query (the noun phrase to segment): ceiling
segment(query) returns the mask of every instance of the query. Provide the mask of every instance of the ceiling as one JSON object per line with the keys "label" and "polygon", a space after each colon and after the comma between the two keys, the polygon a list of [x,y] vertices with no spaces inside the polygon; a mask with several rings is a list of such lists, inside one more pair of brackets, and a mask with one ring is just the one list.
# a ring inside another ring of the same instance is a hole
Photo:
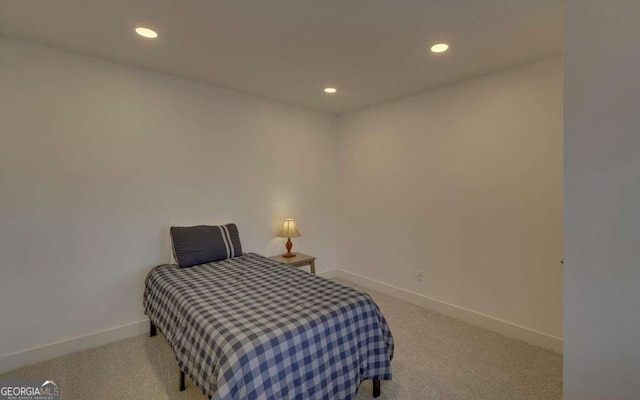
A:
{"label": "ceiling", "polygon": [[[48,1],[0,0],[0,35],[44,44],[88,55],[198,80],[250,94],[322,110],[339,113],[398,98],[433,87],[549,56],[562,54],[563,3],[556,0],[220,0],[62,0]],[[154,40],[143,39],[134,33],[135,26],[145,26],[156,30],[160,36]],[[451,47],[447,53],[435,54],[429,51],[431,43],[448,42]],[[322,91],[325,86],[336,86],[339,92],[329,96]]]}

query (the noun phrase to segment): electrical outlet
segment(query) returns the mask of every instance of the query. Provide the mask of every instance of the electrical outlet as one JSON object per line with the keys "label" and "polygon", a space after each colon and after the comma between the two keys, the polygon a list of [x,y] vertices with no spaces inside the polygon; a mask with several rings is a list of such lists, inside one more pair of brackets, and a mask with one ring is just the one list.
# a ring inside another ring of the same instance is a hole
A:
{"label": "electrical outlet", "polygon": [[420,282],[424,281],[423,280],[423,271],[421,270],[416,270],[416,280]]}

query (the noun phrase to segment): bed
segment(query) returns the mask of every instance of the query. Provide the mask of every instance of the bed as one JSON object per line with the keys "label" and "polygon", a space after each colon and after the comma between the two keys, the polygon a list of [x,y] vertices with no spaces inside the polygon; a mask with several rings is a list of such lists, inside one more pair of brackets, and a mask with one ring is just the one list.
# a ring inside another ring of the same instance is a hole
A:
{"label": "bed", "polygon": [[205,395],[215,400],[249,399],[350,399],[355,396],[361,383],[366,380],[373,380],[374,398],[380,394],[380,380],[390,380],[394,343],[389,327],[378,307],[370,296],[354,289],[285,265],[254,253],[247,254],[185,268],[166,265],[155,267],[148,275],[145,282],[144,307],[150,321],[150,335],[154,336],[157,329],[164,335],[174,351],[181,374],[180,389],[184,389],[185,373]]}

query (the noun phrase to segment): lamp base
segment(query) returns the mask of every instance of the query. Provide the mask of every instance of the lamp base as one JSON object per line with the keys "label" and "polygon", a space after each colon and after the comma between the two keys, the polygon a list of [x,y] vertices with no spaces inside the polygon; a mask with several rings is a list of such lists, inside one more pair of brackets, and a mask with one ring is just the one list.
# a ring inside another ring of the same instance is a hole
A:
{"label": "lamp base", "polygon": [[283,257],[287,258],[291,258],[296,256],[296,254],[291,252],[291,250],[293,246],[292,242],[290,238],[287,239],[286,245],[287,253],[283,254]]}

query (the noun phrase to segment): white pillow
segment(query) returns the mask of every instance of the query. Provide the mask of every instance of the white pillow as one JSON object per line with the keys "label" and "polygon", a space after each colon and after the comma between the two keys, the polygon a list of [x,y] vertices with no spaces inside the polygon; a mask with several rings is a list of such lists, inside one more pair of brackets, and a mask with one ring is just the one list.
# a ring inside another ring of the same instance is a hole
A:
{"label": "white pillow", "polygon": [[178,264],[176,260],[175,255],[173,244],[173,241],[171,235],[171,227],[169,227],[167,231],[169,238],[170,252],[170,256],[169,265],[178,266]]}

